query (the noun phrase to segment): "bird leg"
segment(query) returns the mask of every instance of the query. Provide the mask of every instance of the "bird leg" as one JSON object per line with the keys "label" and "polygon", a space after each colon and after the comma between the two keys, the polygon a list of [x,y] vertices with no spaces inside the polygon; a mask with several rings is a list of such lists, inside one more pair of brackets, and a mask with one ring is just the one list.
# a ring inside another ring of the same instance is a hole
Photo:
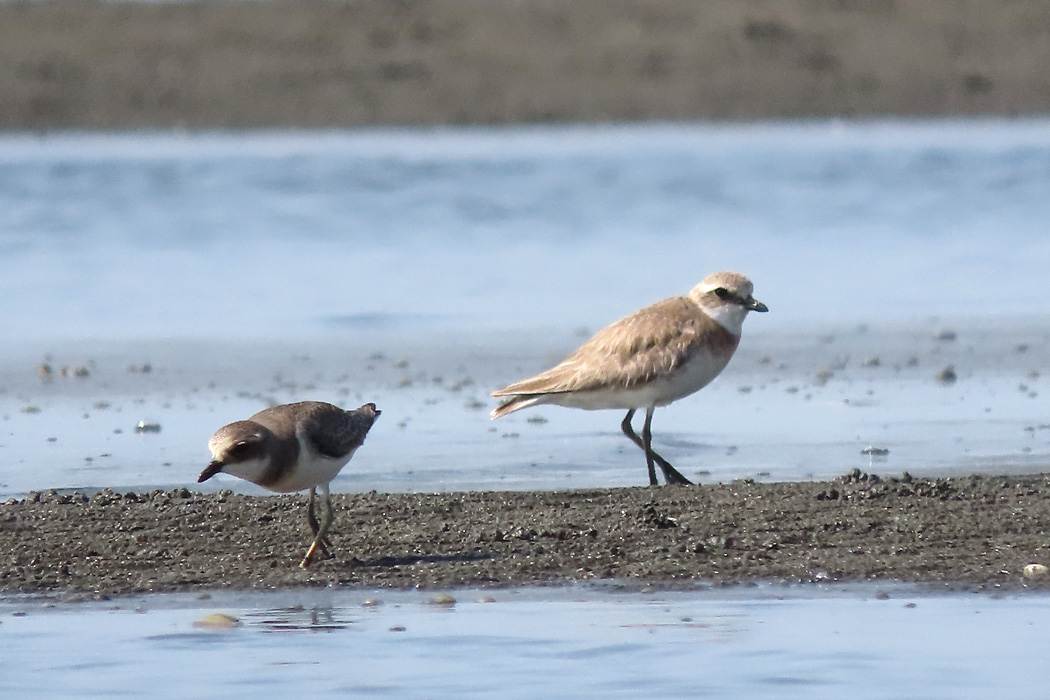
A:
{"label": "bird leg", "polygon": [[646,412],[646,418],[643,428],[643,437],[641,438],[635,433],[631,424],[635,409],[630,409],[621,424],[621,429],[627,437],[645,452],[650,482],[650,485],[658,485],[654,464],[659,465],[664,475],[666,483],[687,485],[692,483],[679,472],[666,460],[651,448],[651,422],[654,409],[649,407]]}
{"label": "bird leg", "polygon": [[[315,511],[314,506],[315,500],[316,488],[311,488],[310,493],[308,509],[308,523],[315,538],[319,530],[318,522],[315,516]],[[329,547],[331,543],[326,537],[320,543],[321,552],[327,556],[330,556]]]}
{"label": "bird leg", "polygon": [[668,462],[653,451],[651,447],[651,423],[655,408],[653,407],[648,407],[646,413],[642,436],[647,456],[651,456],[659,465],[664,474],[665,482],[669,484],[673,484],[688,485],[692,483],[679,472]]}
{"label": "bird leg", "polygon": [[657,485],[658,483],[653,462],[654,457],[651,449],[647,449],[638,435],[634,431],[631,422],[636,409],[630,409],[621,424],[621,429],[626,436],[639,447],[645,450],[649,477],[650,481],[650,485]]}
{"label": "bird leg", "polygon": [[329,548],[331,544],[325,535],[334,516],[330,498],[330,493],[326,484],[322,489],[325,495],[328,511],[328,517],[325,524],[319,525],[315,515],[315,507],[316,487],[310,489],[308,509],[308,523],[315,538],[300,565],[302,568],[306,568],[317,550],[327,557],[331,555]]}

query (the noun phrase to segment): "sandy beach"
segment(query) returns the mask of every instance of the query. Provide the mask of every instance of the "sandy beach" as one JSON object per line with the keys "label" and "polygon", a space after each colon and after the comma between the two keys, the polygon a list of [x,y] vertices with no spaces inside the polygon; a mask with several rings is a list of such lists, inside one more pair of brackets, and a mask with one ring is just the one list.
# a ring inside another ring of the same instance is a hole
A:
{"label": "sandy beach", "polygon": [[752,0],[733,2],[670,0],[526,0],[365,1],[129,3],[59,0],[37,3],[0,3],[0,130],[320,127],[672,120],[744,120],[846,117],[1047,114],[1050,110],[1050,27],[1044,3],[1036,0],[992,4],[979,0],[874,0],[870,1]]}
{"label": "sandy beach", "polygon": [[940,479],[882,478],[855,471],[831,482],[763,484],[746,481],[707,486],[537,492],[480,492],[420,495],[375,493],[337,496],[333,557],[302,571],[297,564],[309,540],[303,497],[255,497],[229,493],[202,494],[183,489],[148,493],[32,494],[0,504],[0,593],[53,593],[65,598],[146,592],[317,586],[425,588],[543,584],[610,579],[632,586],[686,587],[703,583],[871,581],[924,582],[954,589],[1012,589],[1046,585],[1050,578],[1026,578],[1022,572],[1029,563],[1050,563],[1050,548],[1044,535],[1050,522],[1049,478],[981,476]]}

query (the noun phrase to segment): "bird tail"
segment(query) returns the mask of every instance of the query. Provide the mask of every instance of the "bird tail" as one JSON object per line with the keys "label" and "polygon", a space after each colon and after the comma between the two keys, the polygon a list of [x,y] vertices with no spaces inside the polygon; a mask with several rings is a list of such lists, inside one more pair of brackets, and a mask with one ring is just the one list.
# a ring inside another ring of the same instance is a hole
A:
{"label": "bird tail", "polygon": [[507,414],[542,402],[543,395],[517,395],[510,398],[502,403],[495,409],[491,412],[490,417],[493,420]]}

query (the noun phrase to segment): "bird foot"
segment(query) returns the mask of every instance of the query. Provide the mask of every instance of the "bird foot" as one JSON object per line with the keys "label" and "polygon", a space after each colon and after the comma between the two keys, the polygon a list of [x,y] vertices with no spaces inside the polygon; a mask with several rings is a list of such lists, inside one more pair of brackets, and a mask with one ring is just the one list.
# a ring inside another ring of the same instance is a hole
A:
{"label": "bird foot", "polygon": [[[654,462],[659,466],[664,476],[666,484],[681,485],[690,485],[693,483],[685,477],[665,459],[654,453],[653,454]],[[656,485],[655,472],[651,469],[650,474],[651,485]]]}
{"label": "bird foot", "polygon": [[318,554],[325,559],[334,557],[329,551],[330,543],[326,538],[319,538],[314,540],[304,557],[300,563],[300,568],[304,569],[308,568],[311,562]]}
{"label": "bird foot", "polygon": [[692,485],[693,483],[677,471],[672,468],[670,471],[665,470],[664,472],[665,480],[668,485]]}

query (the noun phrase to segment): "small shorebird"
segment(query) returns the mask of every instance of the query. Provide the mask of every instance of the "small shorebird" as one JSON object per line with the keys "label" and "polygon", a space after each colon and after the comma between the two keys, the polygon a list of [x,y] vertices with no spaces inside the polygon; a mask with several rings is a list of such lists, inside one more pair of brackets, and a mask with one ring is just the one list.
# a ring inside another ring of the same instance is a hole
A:
{"label": "small shorebird", "polygon": [[[198,477],[198,484],[221,472],[233,475],[275,492],[288,493],[309,489],[308,523],[315,537],[299,566],[306,568],[318,549],[329,555],[326,535],[334,518],[329,483],[350,460],[381,413],[372,402],[350,412],[324,402],[306,401],[267,408],[246,420],[234,422],[219,429],[210,440],[208,446],[214,458]],[[315,501],[317,488],[324,494],[327,511],[324,521],[319,525],[315,515]]]}
{"label": "small shorebird", "polygon": [[[532,405],[550,404],[587,409],[628,409],[620,427],[627,437],[645,452],[650,484],[658,484],[654,464],[660,465],[667,483],[690,484],[673,466],[651,448],[651,425],[654,409],[694,393],[708,384],[724,369],[738,346],[743,321],[749,311],[766,312],[768,307],[753,298],[753,285],[745,276],[732,272],[720,272],[709,275],[686,295],[669,298],[642,309],[606,327],[554,368],[491,393],[495,397],[510,397],[490,413],[492,419]],[[647,410],[641,438],[633,431],[632,418],[639,407]]]}

